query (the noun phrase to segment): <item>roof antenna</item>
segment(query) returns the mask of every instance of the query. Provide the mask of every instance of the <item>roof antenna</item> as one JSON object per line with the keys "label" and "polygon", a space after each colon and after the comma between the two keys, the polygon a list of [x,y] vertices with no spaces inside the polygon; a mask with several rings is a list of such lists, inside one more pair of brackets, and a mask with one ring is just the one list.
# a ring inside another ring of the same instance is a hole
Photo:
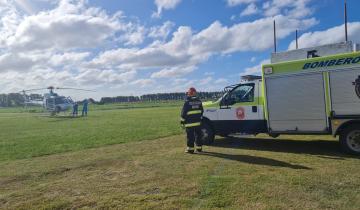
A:
{"label": "roof antenna", "polygon": [[298,30],[296,30],[296,48],[297,50],[299,46],[298,43]]}
{"label": "roof antenna", "polygon": [[274,51],[276,54],[277,50],[276,35],[276,23],[275,19],[273,23],[274,35]]}
{"label": "roof antenna", "polygon": [[345,25],[344,23],[345,27],[345,41],[348,42],[348,29],[347,22],[348,24],[347,9],[347,4],[346,0],[344,0],[344,17]]}

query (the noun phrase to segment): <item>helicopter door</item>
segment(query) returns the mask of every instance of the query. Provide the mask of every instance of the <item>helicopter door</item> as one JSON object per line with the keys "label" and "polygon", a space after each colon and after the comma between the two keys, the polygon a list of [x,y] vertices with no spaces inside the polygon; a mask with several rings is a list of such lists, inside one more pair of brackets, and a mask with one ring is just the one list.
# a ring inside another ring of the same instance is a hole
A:
{"label": "helicopter door", "polygon": [[46,110],[50,111],[54,111],[55,109],[55,99],[53,98],[47,98],[46,101],[45,106],[46,104]]}

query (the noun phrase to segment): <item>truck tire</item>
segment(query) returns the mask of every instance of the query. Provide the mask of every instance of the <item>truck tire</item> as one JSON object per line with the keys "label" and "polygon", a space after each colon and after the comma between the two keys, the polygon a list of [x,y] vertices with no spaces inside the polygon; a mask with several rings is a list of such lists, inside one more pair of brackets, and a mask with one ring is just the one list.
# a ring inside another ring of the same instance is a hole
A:
{"label": "truck tire", "polygon": [[229,134],[223,133],[217,135],[221,136],[219,137],[228,138],[229,136]]}
{"label": "truck tire", "polygon": [[277,138],[281,135],[279,134],[277,134],[271,133],[268,135],[273,138]]}
{"label": "truck tire", "polygon": [[208,124],[210,123],[204,122],[203,121],[201,128],[202,136],[201,136],[203,144],[206,145],[210,145],[214,143],[215,136],[213,128]]}
{"label": "truck tire", "polygon": [[351,125],[345,128],[340,134],[340,142],[342,149],[346,152],[351,154],[360,155],[360,124],[354,124],[356,125]]}

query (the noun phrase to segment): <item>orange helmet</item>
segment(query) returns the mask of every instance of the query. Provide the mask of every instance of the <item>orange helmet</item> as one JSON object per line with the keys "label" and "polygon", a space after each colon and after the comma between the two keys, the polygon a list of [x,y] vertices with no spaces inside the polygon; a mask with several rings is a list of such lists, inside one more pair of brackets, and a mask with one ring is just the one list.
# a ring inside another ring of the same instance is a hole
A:
{"label": "orange helmet", "polygon": [[197,92],[195,88],[194,87],[190,87],[188,91],[187,90],[187,95],[190,96],[195,96]]}

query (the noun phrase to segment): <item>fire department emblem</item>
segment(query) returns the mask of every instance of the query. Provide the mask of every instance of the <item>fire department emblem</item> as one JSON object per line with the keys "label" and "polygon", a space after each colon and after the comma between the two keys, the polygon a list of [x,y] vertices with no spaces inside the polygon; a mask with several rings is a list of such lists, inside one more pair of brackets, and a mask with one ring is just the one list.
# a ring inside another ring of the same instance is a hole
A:
{"label": "fire department emblem", "polygon": [[240,107],[236,109],[236,116],[239,120],[243,120],[245,117],[245,109],[242,107]]}
{"label": "fire department emblem", "polygon": [[358,97],[360,98],[360,76],[358,76],[358,77],[355,81],[354,83],[353,81],[353,85],[355,86],[355,91]]}

